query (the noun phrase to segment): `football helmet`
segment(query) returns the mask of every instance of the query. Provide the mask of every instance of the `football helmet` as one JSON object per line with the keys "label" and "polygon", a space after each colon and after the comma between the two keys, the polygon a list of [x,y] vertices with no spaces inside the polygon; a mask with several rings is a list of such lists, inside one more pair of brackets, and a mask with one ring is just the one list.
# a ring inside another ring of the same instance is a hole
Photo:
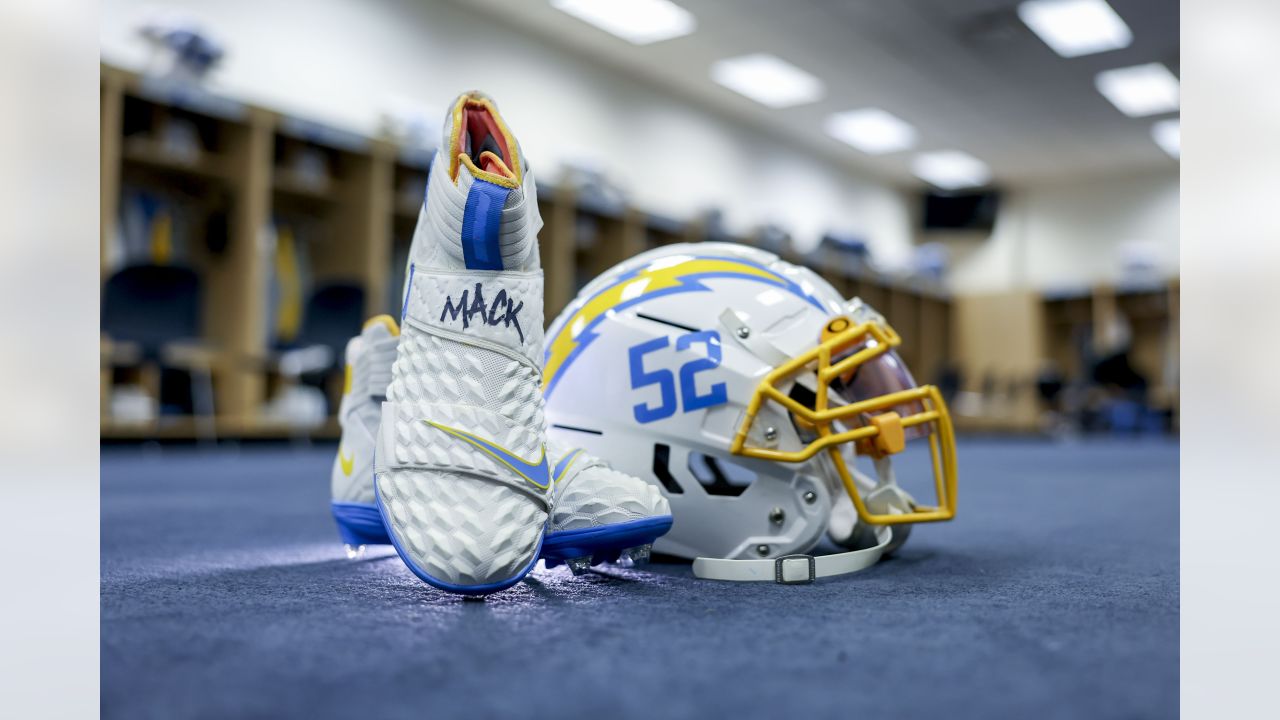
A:
{"label": "football helmet", "polygon": [[[918,385],[894,348],[902,342],[883,316],[857,298],[846,300],[819,275],[762,250],[726,242],[667,245],[624,261],[590,283],[548,328],[543,379],[549,434],[609,460],[618,469],[659,485],[670,502],[675,525],[654,547],[657,552],[693,559],[695,575],[717,579],[797,582],[864,569],[903,542],[912,524],[952,519],[956,506],[956,461],[951,417],[937,387]],[[927,445],[936,503],[920,504],[898,484],[894,459],[912,441]],[[810,557],[823,534],[850,551]],[[869,457],[875,478],[854,468],[857,456]]]}

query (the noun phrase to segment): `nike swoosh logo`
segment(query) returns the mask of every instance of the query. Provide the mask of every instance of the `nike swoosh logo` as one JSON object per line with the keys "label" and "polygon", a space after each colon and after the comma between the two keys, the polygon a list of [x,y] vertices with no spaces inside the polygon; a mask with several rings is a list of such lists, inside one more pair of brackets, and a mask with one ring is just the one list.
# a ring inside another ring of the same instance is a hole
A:
{"label": "nike swoosh logo", "polygon": [[558,483],[562,480],[568,469],[573,463],[584,451],[580,448],[576,448],[567,453],[557,464],[553,472],[554,481]]}
{"label": "nike swoosh logo", "polygon": [[552,480],[551,469],[547,460],[545,444],[542,448],[540,460],[532,462],[520,458],[505,448],[473,434],[428,420],[427,424],[456,437],[486,453],[513,471],[522,478],[539,489],[545,490],[550,487]]}
{"label": "nike swoosh logo", "polygon": [[355,458],[354,454],[349,456],[345,455],[343,448],[340,447],[338,457],[341,468],[345,476],[351,477],[354,467]]}

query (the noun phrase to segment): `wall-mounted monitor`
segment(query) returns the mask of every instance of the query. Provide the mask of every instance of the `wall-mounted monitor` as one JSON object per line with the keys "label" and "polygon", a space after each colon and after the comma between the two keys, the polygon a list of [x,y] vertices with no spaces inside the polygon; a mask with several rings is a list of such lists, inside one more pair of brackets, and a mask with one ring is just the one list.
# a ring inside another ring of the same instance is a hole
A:
{"label": "wall-mounted monitor", "polygon": [[999,201],[999,192],[992,190],[987,191],[954,193],[930,192],[924,195],[923,227],[927,231],[939,230],[950,231],[956,230],[990,232],[994,227]]}

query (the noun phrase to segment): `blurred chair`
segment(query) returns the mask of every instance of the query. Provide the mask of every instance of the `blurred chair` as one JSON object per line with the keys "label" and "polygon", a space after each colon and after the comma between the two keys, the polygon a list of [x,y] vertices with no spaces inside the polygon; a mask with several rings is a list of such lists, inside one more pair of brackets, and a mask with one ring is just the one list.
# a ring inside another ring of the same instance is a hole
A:
{"label": "blurred chair", "polygon": [[[191,407],[196,418],[198,435],[203,439],[216,440],[214,397],[212,378],[213,352],[201,343],[201,289],[199,276],[193,269],[177,266],[144,264],[127,267],[109,277],[104,284],[101,309],[101,331],[109,340],[102,343],[103,362],[113,367],[137,367],[147,376],[148,368],[184,370],[190,376]],[[152,389],[158,405],[161,400],[159,382],[154,380]]]}
{"label": "blurred chair", "polygon": [[756,246],[774,253],[784,258],[790,257],[793,249],[791,235],[782,227],[774,223],[766,223],[757,227],[753,234],[753,241]]}
{"label": "blurred chair", "polygon": [[325,284],[312,292],[304,305],[302,324],[295,339],[277,348],[275,368],[283,380],[283,387],[267,413],[299,427],[309,425],[314,418],[309,418],[299,392],[304,385],[316,386],[323,392],[326,381],[339,367],[347,341],[359,332],[364,320],[365,308],[365,290],[358,284],[343,282]]}
{"label": "blurred chair", "polygon": [[911,262],[911,274],[915,277],[934,283],[942,283],[945,279],[948,271],[950,255],[949,249],[944,243],[934,241],[922,244],[916,247],[913,252]]}
{"label": "blurred chair", "polygon": [[292,345],[296,347],[321,346],[328,348],[335,353],[335,360],[350,338],[359,332],[364,320],[365,306],[365,292],[362,286],[352,283],[332,283],[317,288],[310,296],[305,306],[302,327]]}
{"label": "blurred chair", "polygon": [[1103,356],[1093,367],[1092,379],[1102,392],[1100,408],[1104,428],[1114,434],[1133,435],[1139,434],[1147,428],[1148,407],[1147,402],[1149,382],[1145,375],[1133,366],[1127,340],[1114,351]]}
{"label": "blurred chair", "polygon": [[947,361],[939,369],[934,383],[938,388],[948,406],[954,405],[956,397],[964,383],[963,371],[955,362]]}
{"label": "blurred chair", "polygon": [[869,265],[871,261],[871,250],[865,239],[857,236],[845,234],[827,233],[821,238],[820,247],[829,248],[844,254],[849,259],[848,261],[853,267]]}
{"label": "blurred chair", "polygon": [[875,272],[870,248],[863,238],[847,234],[825,233],[819,243],[806,251],[800,263],[813,268],[825,268],[825,272],[838,272],[843,271],[847,274],[857,274],[863,271]]}

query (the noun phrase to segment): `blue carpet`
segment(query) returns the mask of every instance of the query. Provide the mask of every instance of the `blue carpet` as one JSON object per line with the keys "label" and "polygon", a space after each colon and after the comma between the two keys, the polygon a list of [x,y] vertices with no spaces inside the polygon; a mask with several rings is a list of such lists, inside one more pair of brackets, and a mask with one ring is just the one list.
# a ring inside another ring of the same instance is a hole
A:
{"label": "blue carpet", "polygon": [[642,571],[610,569],[576,579],[564,568],[539,570],[513,589],[484,601],[465,601],[422,585],[392,552],[378,550],[362,561],[346,561],[327,510],[331,449],[250,448],[209,452],[104,448],[102,461],[101,666],[103,716],[136,718],[319,717],[345,718],[554,717],[1028,718],[1169,718],[1178,713],[1178,446],[1156,441],[1059,445],[1027,441],[961,440],[960,517],[954,523],[919,527],[900,555],[861,574],[805,586],[716,583],[694,579],[685,564],[654,564]]}

